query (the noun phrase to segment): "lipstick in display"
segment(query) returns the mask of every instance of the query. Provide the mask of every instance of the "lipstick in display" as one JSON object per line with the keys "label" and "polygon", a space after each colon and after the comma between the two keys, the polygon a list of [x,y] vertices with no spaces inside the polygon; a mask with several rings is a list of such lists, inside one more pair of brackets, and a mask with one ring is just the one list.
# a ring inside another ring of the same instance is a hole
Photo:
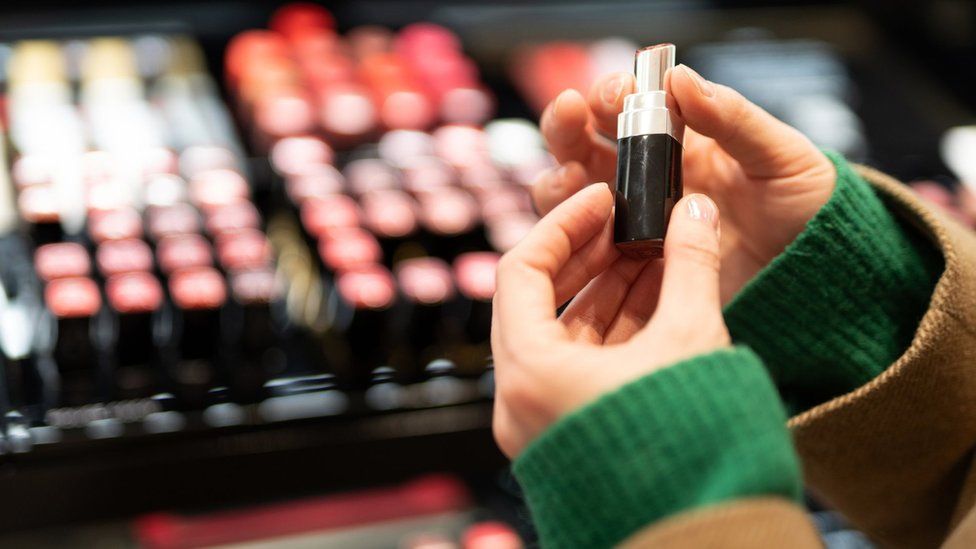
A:
{"label": "lipstick in display", "polygon": [[397,298],[394,278],[387,268],[377,265],[364,265],[338,274],[335,282],[333,299],[336,304],[336,311],[332,326],[332,334],[342,339],[335,345],[345,347],[346,357],[336,356],[334,364],[339,380],[352,387],[361,388],[368,384],[371,372],[376,368],[385,365],[389,358],[391,347],[390,339],[393,310]]}
{"label": "lipstick in display", "polygon": [[273,264],[273,251],[270,242],[265,234],[258,230],[252,229],[245,229],[238,231],[226,233],[219,236],[216,242],[216,248],[218,260],[223,269],[230,272],[269,267]]}
{"label": "lipstick in display", "polygon": [[228,348],[237,351],[239,356],[228,362],[228,376],[231,395],[236,402],[258,402],[265,394],[264,385],[268,378],[279,366],[280,359],[275,347],[278,336],[271,307],[281,298],[281,291],[273,269],[260,268],[232,273],[229,278],[233,306],[229,308],[227,318],[228,328],[224,331],[228,338]]}
{"label": "lipstick in display", "polygon": [[335,19],[329,11],[320,5],[308,2],[294,2],[286,5],[276,10],[272,15],[269,22],[269,27],[273,30],[290,39],[300,36],[304,33],[320,31],[334,31],[336,24]]}
{"label": "lipstick in display", "polygon": [[53,187],[40,185],[26,188],[21,191],[18,198],[18,208],[24,221],[27,225],[29,234],[34,244],[39,245],[60,242],[64,236],[58,204],[57,196]]}
{"label": "lipstick in display", "polygon": [[151,274],[144,272],[133,272],[126,274],[113,275],[107,279],[105,287],[107,299],[112,315],[115,336],[113,340],[114,362],[112,372],[115,399],[147,398],[156,392],[159,385],[157,359],[158,353],[154,329],[163,306],[163,290],[158,280]]}
{"label": "lipstick in display", "polygon": [[189,199],[187,188],[187,184],[180,176],[172,174],[157,174],[147,178],[143,195],[143,203],[148,208],[170,206],[185,202]]}
{"label": "lipstick in display", "polygon": [[197,233],[202,229],[200,217],[196,209],[189,205],[181,203],[170,206],[150,208],[147,213],[147,231],[150,238],[157,242],[166,236]]}
{"label": "lipstick in display", "polygon": [[250,201],[241,201],[234,203],[216,207],[207,213],[205,224],[206,230],[214,239],[223,234],[249,229],[260,229],[261,223],[261,216],[256,207]]}
{"label": "lipstick in display", "polygon": [[434,141],[430,134],[422,131],[410,130],[394,130],[386,133],[382,136],[377,144],[377,151],[381,159],[398,168],[406,167],[410,162],[419,157],[429,157],[434,155]]}
{"label": "lipstick in display", "polygon": [[366,85],[370,87],[379,110],[379,118],[384,127],[391,129],[426,129],[435,123],[437,114],[431,101],[425,93],[421,83],[417,81],[415,74],[398,54],[391,53],[379,53],[362,60],[359,73]]}
{"label": "lipstick in display", "polygon": [[270,156],[271,165],[276,172],[283,177],[298,175],[306,172],[310,166],[331,165],[334,159],[334,153],[332,149],[326,142],[319,138],[305,135],[301,136],[287,137],[276,142],[271,149]]}
{"label": "lipstick in display", "polygon": [[462,252],[486,248],[482,237],[478,229],[480,220],[478,205],[472,196],[462,189],[455,187],[444,187],[438,190],[421,193],[417,197],[419,208],[419,219],[428,236],[426,245],[429,255],[451,258]]}
{"label": "lipstick in display", "polygon": [[341,193],[345,187],[344,179],[341,173],[332,166],[324,165],[318,165],[306,170],[302,173],[286,177],[284,184],[286,194],[293,205],[300,206],[309,198],[327,198],[328,196]]}
{"label": "lipstick in display", "polygon": [[387,28],[375,25],[362,25],[349,30],[345,35],[345,37],[352,55],[355,59],[360,60],[375,54],[386,53],[391,51],[393,43],[393,33]]}
{"label": "lipstick in display", "polygon": [[385,161],[374,158],[361,158],[348,163],[343,170],[349,189],[353,194],[360,195],[375,190],[399,189],[401,185],[398,172]]}
{"label": "lipstick in display", "polygon": [[364,141],[373,135],[379,122],[377,110],[371,97],[369,88],[357,82],[347,81],[332,84],[318,92],[320,108],[319,113],[319,122],[330,142],[340,147],[347,148]]}
{"label": "lipstick in display", "polygon": [[91,240],[96,244],[114,240],[137,239],[143,237],[143,226],[140,214],[133,208],[122,208],[108,211],[93,212],[88,222],[88,230]]}
{"label": "lipstick in display", "polygon": [[209,242],[200,235],[191,233],[167,236],[157,242],[156,253],[160,271],[166,278],[179,270],[208,267],[213,267],[213,251]]}
{"label": "lipstick in display", "polygon": [[250,199],[250,189],[246,180],[238,171],[227,169],[214,169],[197,173],[190,179],[189,188],[189,195],[192,203],[204,212],[208,212],[216,208],[237,202]]}
{"label": "lipstick in display", "polygon": [[20,410],[32,422],[40,421],[46,408],[56,404],[54,390],[57,386],[57,374],[49,358],[39,358],[35,343],[35,338],[38,327],[39,300],[32,284],[24,284],[21,280],[15,297],[8,297],[8,290],[0,283],[0,354],[3,360],[3,375],[8,395],[8,404],[12,410]]}
{"label": "lipstick in display", "polygon": [[398,248],[416,233],[419,225],[416,201],[407,193],[397,190],[377,190],[366,193],[359,198],[363,214],[362,220],[364,227],[374,234],[381,244],[384,257],[391,262],[395,260]]}
{"label": "lipstick in display", "polygon": [[79,244],[66,242],[43,245],[37,248],[34,255],[34,264],[38,277],[46,283],[59,278],[82,277],[90,276],[91,262],[87,250]]}
{"label": "lipstick in display", "polygon": [[116,275],[137,272],[151,272],[153,268],[153,258],[152,251],[146,242],[136,239],[119,240],[107,241],[98,246],[95,253],[95,258],[99,273],[106,279]]}
{"label": "lipstick in display", "polygon": [[404,311],[399,319],[403,324],[396,329],[401,339],[398,346],[401,350],[396,366],[401,379],[408,381],[417,380],[423,372],[426,364],[438,356],[436,346],[444,337],[442,324],[447,304],[455,299],[456,291],[450,267],[443,259],[429,257],[401,260],[396,267],[396,278],[402,298]]}
{"label": "lipstick in display", "polygon": [[227,298],[227,289],[223,278],[218,271],[207,266],[180,270],[169,277],[169,292],[175,309],[173,339],[177,356],[168,366],[170,380],[178,400],[190,408],[203,407],[207,402],[208,391],[216,383],[217,373],[214,367],[219,357],[220,326],[221,312]]}
{"label": "lipstick in display", "polygon": [[458,324],[463,330],[463,337],[470,345],[488,342],[491,326],[491,302],[495,289],[495,274],[500,254],[493,252],[469,252],[459,256],[453,263],[454,276],[458,292],[462,297],[458,311]]}
{"label": "lipstick in display", "polygon": [[326,237],[329,231],[340,228],[360,227],[362,214],[359,206],[353,199],[347,196],[337,194],[322,198],[310,198],[301,205],[300,214],[301,223],[309,237],[316,241]]}
{"label": "lipstick in display", "polygon": [[335,229],[326,237],[319,241],[318,248],[319,256],[326,270],[333,273],[356,268],[363,265],[378,264],[382,261],[382,250],[376,238],[366,230],[358,228]]}
{"label": "lipstick in display", "polygon": [[672,208],[682,193],[681,169],[683,124],[668,107],[664,85],[666,72],[675,65],[675,47],[671,44],[659,44],[638,51],[635,59],[636,92],[625,97],[623,110],[618,119],[618,161],[615,200],[614,239],[618,248],[627,255],[638,257],[658,257],[662,255],[666,231]]}
{"label": "lipstick in display", "polygon": [[411,193],[418,194],[430,191],[438,191],[442,188],[454,185],[457,181],[457,174],[453,168],[445,162],[435,157],[415,157],[402,167],[403,179],[403,188]]}
{"label": "lipstick in display", "polygon": [[96,391],[97,374],[99,361],[93,338],[95,318],[101,308],[101,295],[95,282],[89,278],[76,277],[53,280],[44,289],[44,302],[56,321],[56,340],[53,347],[53,355],[61,376],[61,404],[71,406],[89,402],[99,397]]}

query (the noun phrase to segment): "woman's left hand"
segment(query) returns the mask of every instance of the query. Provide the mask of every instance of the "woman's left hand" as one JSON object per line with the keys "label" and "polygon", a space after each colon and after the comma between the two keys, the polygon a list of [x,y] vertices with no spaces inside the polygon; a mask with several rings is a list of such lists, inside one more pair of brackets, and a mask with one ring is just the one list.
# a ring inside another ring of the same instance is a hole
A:
{"label": "woman's left hand", "polygon": [[[491,340],[496,376],[494,435],[501,449],[512,459],[557,419],[602,395],[644,375],[693,356],[728,346],[731,342],[721,312],[719,285],[719,212],[713,201],[701,194],[688,195],[675,206],[668,229],[663,260],[636,260],[617,255],[611,234],[613,197],[605,183],[587,186],[551,211],[519,244],[502,258],[498,268]],[[559,318],[554,314],[558,306],[576,296]],[[609,267],[599,272],[611,260]]]}

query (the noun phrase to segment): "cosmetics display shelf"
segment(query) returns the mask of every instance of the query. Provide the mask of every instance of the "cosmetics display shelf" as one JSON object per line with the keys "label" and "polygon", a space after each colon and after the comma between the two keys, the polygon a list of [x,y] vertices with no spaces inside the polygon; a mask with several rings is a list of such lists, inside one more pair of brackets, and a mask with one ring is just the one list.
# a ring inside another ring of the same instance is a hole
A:
{"label": "cosmetics display shelf", "polygon": [[[493,474],[504,462],[489,436],[490,403],[480,402],[443,407],[351,417],[318,418],[255,426],[242,426],[97,440],[65,440],[58,444],[36,446],[30,453],[5,455],[0,464],[4,493],[0,530],[19,529],[76,520],[122,517],[161,508],[184,508],[188,501],[201,508],[233,502],[259,501],[298,494],[390,482],[431,471],[447,471],[462,474]],[[188,425],[203,423],[195,414],[188,414]]]}

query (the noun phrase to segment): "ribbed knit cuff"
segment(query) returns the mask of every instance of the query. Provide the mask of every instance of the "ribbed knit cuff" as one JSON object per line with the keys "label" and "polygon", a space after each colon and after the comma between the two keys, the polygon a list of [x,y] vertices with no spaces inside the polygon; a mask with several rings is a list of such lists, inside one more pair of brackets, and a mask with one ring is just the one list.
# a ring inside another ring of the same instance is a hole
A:
{"label": "ribbed knit cuff", "polygon": [[726,321],[734,340],[748,345],[760,355],[790,408],[800,411],[857,388],[878,375],[908,347],[943,267],[941,254],[914,229],[898,221],[866,181],[856,174],[840,154],[827,153],[836,166],[838,176],[835,191],[826,205],[813,217],[802,234],[735,297],[725,310]]}
{"label": "ribbed knit cuff", "polygon": [[607,547],[619,542],[651,522],[679,511],[751,495],[777,495],[797,499],[802,488],[799,468],[786,425],[786,414],[760,359],[748,349],[739,347],[696,357],[641,378],[563,418],[529,446],[514,463],[514,473],[522,486],[543,547]]}

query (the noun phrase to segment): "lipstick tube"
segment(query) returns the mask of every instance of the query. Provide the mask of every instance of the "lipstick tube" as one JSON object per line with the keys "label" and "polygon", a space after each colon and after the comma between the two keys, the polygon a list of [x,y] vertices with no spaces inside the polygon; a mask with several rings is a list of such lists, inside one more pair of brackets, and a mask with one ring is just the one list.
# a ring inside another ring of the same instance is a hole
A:
{"label": "lipstick tube", "polygon": [[624,254],[636,257],[660,257],[663,253],[664,240],[670,215],[676,201],[680,199],[682,192],[681,172],[683,123],[669,107],[664,85],[666,72],[674,66],[675,48],[673,44],[660,44],[639,50],[636,55],[635,68],[637,91],[625,97],[623,110],[618,118],[618,160],[615,202],[614,238],[617,247]]}
{"label": "lipstick tube", "polygon": [[217,372],[214,365],[219,359],[219,344],[221,332],[221,312],[227,300],[227,289],[223,278],[217,270],[207,267],[196,267],[175,272],[169,279],[169,292],[175,309],[174,326],[171,336],[177,356],[169,362],[168,374],[177,398],[187,408],[200,408],[206,404],[209,390],[216,382]]}
{"label": "lipstick tube", "polygon": [[114,344],[113,393],[116,398],[125,399],[150,397],[158,388],[156,356],[157,352],[154,328],[163,305],[163,291],[158,279],[146,272],[132,272],[111,276],[106,282],[106,294],[114,322]]}
{"label": "lipstick tube", "polygon": [[86,276],[53,280],[46,286],[44,294],[45,303],[56,321],[56,340],[53,347],[53,355],[61,376],[61,404],[71,406],[87,403],[97,397],[97,351],[94,339],[94,325],[96,316],[101,308],[101,295],[95,282]]}

